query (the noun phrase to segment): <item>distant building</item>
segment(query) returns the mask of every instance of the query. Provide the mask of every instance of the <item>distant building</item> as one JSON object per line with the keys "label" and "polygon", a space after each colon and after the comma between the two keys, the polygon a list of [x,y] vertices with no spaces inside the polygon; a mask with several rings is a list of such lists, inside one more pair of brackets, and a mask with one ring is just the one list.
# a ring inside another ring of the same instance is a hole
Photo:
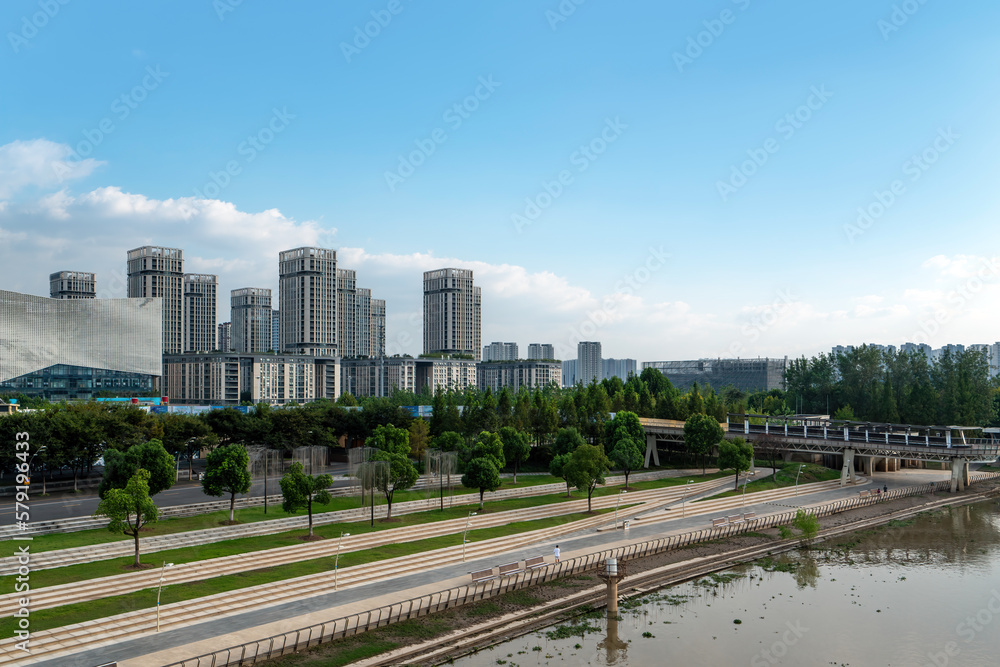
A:
{"label": "distant building", "polygon": [[341,393],[350,393],[357,397],[389,396],[394,389],[401,391],[417,392],[417,359],[405,357],[388,357],[390,358],[347,359],[341,360]]}
{"label": "distant building", "polygon": [[604,377],[604,370],[602,367],[601,342],[592,342],[584,341],[578,343],[577,365],[576,368],[577,373],[576,380],[583,383],[585,385],[589,385],[592,380],[601,381]]}
{"label": "distant building", "polygon": [[611,359],[602,359],[602,379],[617,377],[624,381],[628,379],[629,375],[637,374],[637,363],[635,359]]}
{"label": "distant building", "polygon": [[451,390],[462,393],[467,387],[477,387],[477,362],[473,360],[455,359],[416,359],[416,386],[418,392],[426,388],[433,394],[439,389],[446,391]]}
{"label": "distant building", "polygon": [[183,320],[185,352],[214,351],[217,347],[217,275],[183,274],[183,297],[184,311]]}
{"label": "distant building", "polygon": [[513,342],[495,342],[483,347],[482,361],[514,361],[519,359],[518,350],[518,345]]}
{"label": "distant building", "polygon": [[149,396],[162,373],[162,300],[158,298],[112,299],[54,299],[0,290],[0,393],[20,393],[53,401],[93,399],[99,391]]}
{"label": "distant building", "polygon": [[162,319],[162,349],[164,354],[182,353],[184,345],[184,264],[182,249],[150,246],[144,246],[127,252],[128,298],[159,298],[163,308]]}
{"label": "distant building", "polygon": [[232,329],[231,322],[226,322],[218,325],[218,350],[225,352],[232,351]]}
{"label": "distant building", "polygon": [[701,386],[709,385],[718,391],[731,385],[743,391],[767,391],[784,388],[784,375],[787,365],[787,358],[781,359],[758,358],[754,359],[707,359],[684,361],[643,362],[642,369],[653,368],[660,371],[679,389],[686,391],[696,382]]}
{"label": "distant building", "polygon": [[280,338],[285,352],[326,357],[335,357],[339,355],[337,335],[337,259],[335,250],[315,247],[303,247],[279,252],[279,311],[281,315],[281,325]]}
{"label": "distant building", "polygon": [[554,344],[546,344],[530,343],[528,349],[528,360],[550,361],[555,360]]}
{"label": "distant building", "polygon": [[272,349],[278,352],[284,351],[283,349],[280,337],[280,312],[277,310],[272,310]]}
{"label": "distant building", "polygon": [[450,268],[424,272],[423,279],[424,300],[423,304],[424,354],[468,354],[478,361],[481,357],[481,289],[474,286],[473,270]]}
{"label": "distant building", "polygon": [[336,360],[289,354],[220,353],[169,355],[163,357],[164,385],[172,404],[238,405],[243,402],[263,403],[281,405],[294,402],[300,404],[323,398],[336,399],[338,375]]}
{"label": "distant building", "polygon": [[248,287],[231,291],[232,350],[238,352],[262,353],[275,350],[272,339],[273,333],[273,324],[272,295],[270,289]]}
{"label": "distant building", "polygon": [[569,360],[565,360],[561,362],[562,374],[562,387],[572,387],[576,385],[577,381],[577,373],[576,375],[577,362],[576,358]]}
{"label": "distant building", "polygon": [[345,359],[354,358],[371,358],[384,354],[385,346],[385,328],[386,306],[384,300],[372,298],[371,290],[357,287],[356,271],[339,268],[337,287],[338,341],[341,357]]}
{"label": "distant building", "polygon": [[96,299],[96,278],[94,273],[90,273],[70,271],[60,271],[50,274],[50,297],[54,299]]}
{"label": "distant building", "polygon": [[541,388],[550,385],[561,386],[562,376],[562,364],[558,362],[520,361],[502,361],[488,362],[484,361],[477,365],[477,383],[480,391],[485,391],[488,387],[494,394],[505,387],[512,391],[516,391],[522,387],[530,389]]}

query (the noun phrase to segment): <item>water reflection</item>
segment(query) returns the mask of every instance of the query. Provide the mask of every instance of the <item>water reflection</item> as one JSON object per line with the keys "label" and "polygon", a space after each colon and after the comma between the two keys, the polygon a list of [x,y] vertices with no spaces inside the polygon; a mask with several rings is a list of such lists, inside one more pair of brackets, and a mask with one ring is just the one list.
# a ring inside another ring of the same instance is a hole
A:
{"label": "water reflection", "polygon": [[589,617],[583,627],[571,635],[550,630],[532,634],[455,662],[462,666],[524,666],[685,664],[690,665],[942,665],[994,665],[1000,652],[1000,507],[993,501],[948,510],[823,544],[809,550],[767,559],[622,603],[619,617],[607,618],[603,611]]}

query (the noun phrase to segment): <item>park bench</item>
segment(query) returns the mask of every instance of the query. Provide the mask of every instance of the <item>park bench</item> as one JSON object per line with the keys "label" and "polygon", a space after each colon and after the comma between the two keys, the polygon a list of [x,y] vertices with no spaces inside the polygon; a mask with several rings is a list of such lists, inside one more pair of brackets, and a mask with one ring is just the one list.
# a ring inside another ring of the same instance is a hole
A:
{"label": "park bench", "polygon": [[712,527],[718,527],[723,526],[728,524],[728,517],[723,517],[721,518],[712,518]]}
{"label": "park bench", "polygon": [[859,492],[859,496],[863,498],[871,496],[868,490],[864,490]]}
{"label": "park bench", "polygon": [[488,581],[498,577],[493,573],[493,568],[483,570],[470,572],[473,583],[478,583]]}
{"label": "park bench", "polygon": [[757,516],[755,512],[747,512],[742,515],[744,520],[748,520],[753,519]]}
{"label": "park bench", "polygon": [[499,566],[499,577],[512,576],[521,572],[522,571],[518,562],[511,563],[505,564]]}
{"label": "park bench", "polygon": [[536,556],[525,560],[525,564],[524,569],[529,570],[545,567],[547,566],[544,556]]}
{"label": "park bench", "polygon": [[744,519],[739,515],[730,515],[728,518],[730,524],[739,524],[744,522]]}

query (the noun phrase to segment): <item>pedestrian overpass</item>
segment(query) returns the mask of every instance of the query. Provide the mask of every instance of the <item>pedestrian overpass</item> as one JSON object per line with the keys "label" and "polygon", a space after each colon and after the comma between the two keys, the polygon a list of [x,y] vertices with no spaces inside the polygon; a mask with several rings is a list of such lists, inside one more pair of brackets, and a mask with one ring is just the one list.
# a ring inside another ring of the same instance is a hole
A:
{"label": "pedestrian overpass", "polygon": [[[887,471],[898,470],[900,460],[949,462],[952,472],[952,490],[963,490],[968,483],[968,463],[973,462],[993,462],[1000,456],[1000,439],[996,429],[960,426],[931,426],[836,420],[814,415],[777,416],[750,414],[728,414],[726,423],[721,425],[727,438],[742,437],[755,445],[755,449],[767,448],[781,450],[787,456],[794,452],[843,456],[842,485],[854,481],[854,458],[862,459],[865,472],[870,475],[882,459]],[[656,445],[658,441],[683,442],[684,421],[640,418],[646,434],[647,446],[644,466],[649,467],[650,459],[659,466],[659,459]],[[971,437],[980,433],[983,437]]]}

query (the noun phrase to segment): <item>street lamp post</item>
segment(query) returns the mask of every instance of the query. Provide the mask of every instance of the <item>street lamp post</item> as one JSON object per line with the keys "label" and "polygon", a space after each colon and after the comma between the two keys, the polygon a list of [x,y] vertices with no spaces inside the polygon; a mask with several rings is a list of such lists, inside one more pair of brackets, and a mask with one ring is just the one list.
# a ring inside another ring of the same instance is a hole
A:
{"label": "street lamp post", "polygon": [[[29,459],[27,468],[28,470],[28,483],[30,487],[31,466],[35,457],[40,453],[46,450],[46,446],[43,445],[37,449],[35,453]],[[45,496],[45,477],[44,473],[42,474],[43,486],[42,495]]]}
{"label": "street lamp post", "polygon": [[466,550],[467,536],[470,520],[471,522],[471,517],[476,516],[476,512],[469,512],[464,532],[463,533],[463,562],[467,561],[466,560]]}
{"label": "street lamp post", "polygon": [[745,497],[746,489],[750,479],[756,472],[747,471],[746,477],[743,490],[741,507],[745,510]]}
{"label": "street lamp post", "polygon": [[338,578],[339,556],[341,548],[342,541],[344,537],[350,536],[350,533],[346,533],[342,532],[340,535],[335,562],[335,583],[334,588],[336,592],[338,585]]}
{"label": "street lamp post", "polygon": [[[685,507],[686,493],[682,493],[682,518],[685,518],[686,514],[685,513]],[[686,485],[687,486],[695,483],[695,480],[689,480]]]}
{"label": "street lamp post", "polygon": [[627,490],[621,490],[618,496],[618,499],[616,503],[615,514],[615,518],[614,529],[617,530],[617,518],[621,497],[627,493]]}
{"label": "street lamp post", "polygon": [[164,561],[161,570],[161,574],[159,579],[156,612],[156,631],[159,632],[160,628],[160,598],[165,571],[165,567],[172,567],[174,563],[168,563]]}
{"label": "street lamp post", "polygon": [[806,465],[802,465],[801,464],[796,474],[795,491],[794,495],[797,496],[797,487],[798,483],[799,475]]}

